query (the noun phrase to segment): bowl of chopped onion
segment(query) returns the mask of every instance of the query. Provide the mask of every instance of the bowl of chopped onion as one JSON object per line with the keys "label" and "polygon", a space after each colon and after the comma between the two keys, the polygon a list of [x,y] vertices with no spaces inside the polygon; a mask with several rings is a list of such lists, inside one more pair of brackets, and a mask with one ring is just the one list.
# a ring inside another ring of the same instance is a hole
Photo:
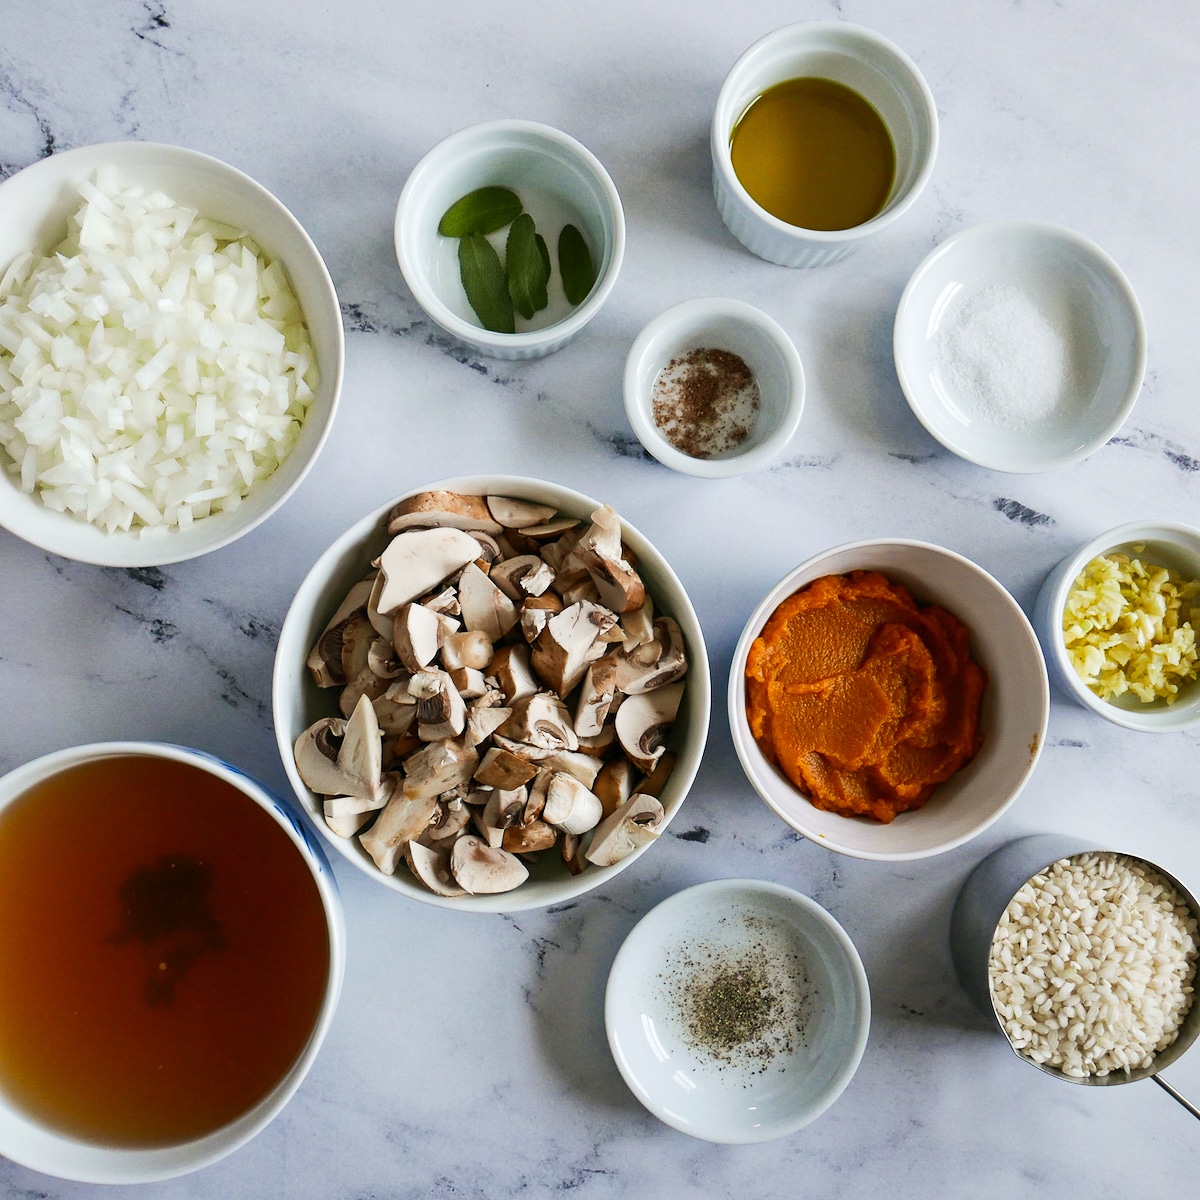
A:
{"label": "bowl of chopped onion", "polygon": [[1063,560],[1048,576],[1037,598],[1033,619],[1055,682],[1083,706],[1120,726],[1147,732],[1173,732],[1200,725],[1200,550],[1200,530],[1178,523],[1136,522],[1108,530]]}
{"label": "bowl of chopped onion", "polygon": [[343,373],[344,341],[337,296],[320,254],[297,220],[269,191],[235,168],[199,152],[168,145],[127,142],[83,147],[39,161],[0,184],[0,525],[29,542],[69,558],[110,566],[149,566],[192,558],[226,545],[264,521],[297,487],[324,444],[336,408]]}

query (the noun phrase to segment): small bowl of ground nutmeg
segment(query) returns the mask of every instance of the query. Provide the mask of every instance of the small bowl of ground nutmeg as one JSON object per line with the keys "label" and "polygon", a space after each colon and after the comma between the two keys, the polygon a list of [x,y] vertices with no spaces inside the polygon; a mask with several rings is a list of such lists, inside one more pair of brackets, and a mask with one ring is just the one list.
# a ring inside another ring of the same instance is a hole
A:
{"label": "small bowl of ground nutmeg", "polygon": [[667,467],[695,476],[721,478],[761,469],[779,454],[794,435],[802,413],[805,391],[804,369],[795,347],[778,323],[752,305],[730,299],[710,298],[687,301],[662,313],[645,327],[629,351],[624,376],[625,407],[631,426],[646,450]]}
{"label": "small bowl of ground nutmeg", "polygon": [[661,1121],[694,1137],[727,1145],[761,1142],[795,1132],[821,1115],[851,1082],[865,1048],[871,1018],[868,980],[853,942],[834,917],[809,897],[773,882],[731,879],[703,883],[673,895],[644,916],[628,936],[614,960],[606,990],[605,1021],[611,1051],[622,1076],[640,1102]]}

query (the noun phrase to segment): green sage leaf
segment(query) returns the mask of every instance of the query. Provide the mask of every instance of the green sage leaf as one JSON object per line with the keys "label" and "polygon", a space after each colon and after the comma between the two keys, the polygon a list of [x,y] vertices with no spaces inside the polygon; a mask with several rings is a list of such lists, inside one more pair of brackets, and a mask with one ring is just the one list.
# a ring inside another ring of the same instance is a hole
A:
{"label": "green sage leaf", "polygon": [[515,333],[515,317],[504,269],[495,250],[482,234],[474,233],[463,237],[459,245],[460,276],[468,300],[484,328],[494,332]]}
{"label": "green sage leaf", "polygon": [[547,285],[549,278],[548,250],[544,258],[537,242],[545,243],[536,232],[532,217],[524,212],[511,224],[506,243],[505,269],[509,294],[516,309],[526,320],[532,319],[535,313],[548,306]]}
{"label": "green sage leaf", "polygon": [[580,231],[571,223],[562,229],[558,244],[559,266],[564,288],[568,301],[573,305],[579,305],[590,292],[596,280],[596,271],[587,245]]}
{"label": "green sage leaf", "polygon": [[551,271],[551,260],[548,248],[544,238],[540,234],[536,234],[535,239],[538,250],[543,260],[545,273],[548,281]]}
{"label": "green sage leaf", "polygon": [[488,186],[476,190],[460,198],[443,214],[437,230],[443,236],[460,238],[473,234],[486,234],[498,230],[511,223],[522,211],[522,204],[518,196],[508,188],[497,186]]}

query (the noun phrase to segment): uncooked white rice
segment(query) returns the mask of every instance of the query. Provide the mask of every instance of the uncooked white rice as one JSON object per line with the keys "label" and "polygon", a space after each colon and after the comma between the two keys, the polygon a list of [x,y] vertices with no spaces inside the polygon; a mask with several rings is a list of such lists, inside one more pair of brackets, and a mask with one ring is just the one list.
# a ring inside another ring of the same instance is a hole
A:
{"label": "uncooked white rice", "polygon": [[1060,860],[1028,881],[1014,897],[1000,921],[991,946],[989,977],[994,1007],[1015,1049],[1035,1062],[1055,1067],[1076,1078],[1149,1067],[1155,1055],[1173,1042],[1192,1001],[1197,953],[1197,921],[1175,887],[1140,861],[1103,851]]}

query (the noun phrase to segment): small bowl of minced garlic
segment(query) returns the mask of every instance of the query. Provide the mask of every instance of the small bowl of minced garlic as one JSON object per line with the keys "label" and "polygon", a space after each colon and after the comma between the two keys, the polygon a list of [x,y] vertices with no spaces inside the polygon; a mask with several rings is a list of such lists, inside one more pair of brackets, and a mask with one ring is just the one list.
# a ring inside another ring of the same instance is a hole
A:
{"label": "small bowl of minced garlic", "polygon": [[1067,557],[1048,575],[1035,604],[1033,620],[1054,681],[1080,704],[1117,725],[1146,732],[1176,732],[1200,724],[1200,529],[1173,522],[1134,522],[1104,532]]}
{"label": "small bowl of minced garlic", "polygon": [[644,448],[661,463],[681,473],[710,478],[723,478],[761,469],[780,454],[796,432],[802,414],[805,395],[805,376],[800,358],[788,335],[772,318],[750,304],[730,299],[708,298],[688,301],[670,308],[648,323],[634,342],[627,357],[624,378],[624,396],[627,419]]}

